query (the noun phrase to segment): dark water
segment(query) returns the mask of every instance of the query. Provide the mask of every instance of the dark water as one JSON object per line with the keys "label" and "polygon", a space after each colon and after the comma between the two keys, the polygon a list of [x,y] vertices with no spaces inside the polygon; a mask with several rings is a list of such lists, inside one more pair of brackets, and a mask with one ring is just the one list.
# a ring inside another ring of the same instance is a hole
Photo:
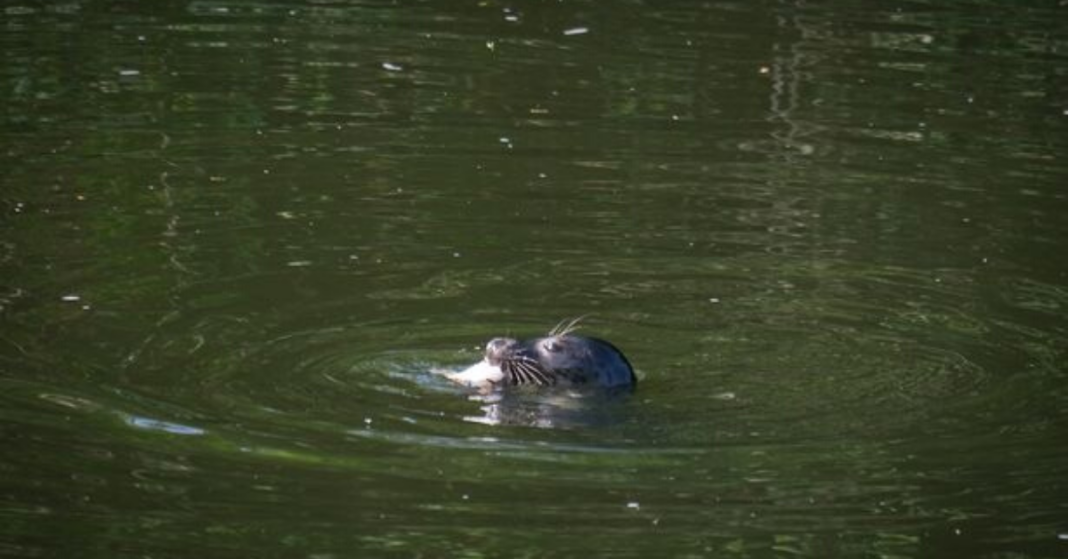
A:
{"label": "dark water", "polygon": [[[970,557],[1068,557],[1068,161],[1068,8],[1056,2],[736,2],[152,2],[11,0],[0,13],[0,555],[16,557]],[[490,336],[542,334],[563,318],[587,315],[582,333],[606,337],[624,349],[643,378],[636,393],[624,398],[479,398],[449,385],[429,371],[472,364]]]}

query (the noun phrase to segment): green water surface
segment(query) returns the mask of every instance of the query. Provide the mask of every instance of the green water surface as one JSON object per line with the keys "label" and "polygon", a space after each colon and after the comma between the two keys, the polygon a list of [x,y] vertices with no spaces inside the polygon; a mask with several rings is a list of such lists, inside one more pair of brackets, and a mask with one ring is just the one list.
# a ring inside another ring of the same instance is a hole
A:
{"label": "green water surface", "polygon": [[[0,557],[192,557],[808,557],[1057,558],[1068,553],[1068,7],[1048,1],[737,2],[449,1],[161,2],[9,0],[0,14]],[[641,378],[634,394],[620,398],[472,395],[431,372],[473,364],[492,336],[540,336],[564,318],[582,316],[582,333],[607,338],[624,350]]]}

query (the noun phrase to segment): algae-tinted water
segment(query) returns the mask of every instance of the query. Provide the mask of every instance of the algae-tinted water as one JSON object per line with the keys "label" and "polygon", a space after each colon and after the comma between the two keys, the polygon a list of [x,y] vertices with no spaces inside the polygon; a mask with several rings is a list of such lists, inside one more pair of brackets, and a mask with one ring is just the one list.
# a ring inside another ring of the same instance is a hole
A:
{"label": "algae-tinted water", "polygon": [[[0,9],[0,556],[51,557],[1060,557],[1068,555],[1068,340],[1068,162],[1068,13],[1049,2],[734,3],[546,2],[16,2]],[[540,335],[564,318],[584,315],[584,330],[622,347],[642,377],[637,392],[622,399],[470,396],[430,371],[473,363],[490,337]]]}

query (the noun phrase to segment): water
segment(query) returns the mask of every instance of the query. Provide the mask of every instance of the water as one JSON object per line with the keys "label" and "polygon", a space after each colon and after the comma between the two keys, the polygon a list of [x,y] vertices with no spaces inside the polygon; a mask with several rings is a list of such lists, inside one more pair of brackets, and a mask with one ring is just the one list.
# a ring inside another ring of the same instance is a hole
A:
{"label": "water", "polygon": [[[7,3],[0,15],[3,150],[0,182],[0,555],[24,557],[295,557],[412,556],[1063,557],[1068,551],[1067,266],[1061,252],[1068,239],[1068,100],[1064,8],[1046,3],[898,2],[862,8],[844,2],[658,3],[138,3]],[[583,333],[613,340],[639,369],[639,390],[623,399],[473,396],[430,372],[473,363],[492,336],[538,336],[564,318],[584,315]]]}

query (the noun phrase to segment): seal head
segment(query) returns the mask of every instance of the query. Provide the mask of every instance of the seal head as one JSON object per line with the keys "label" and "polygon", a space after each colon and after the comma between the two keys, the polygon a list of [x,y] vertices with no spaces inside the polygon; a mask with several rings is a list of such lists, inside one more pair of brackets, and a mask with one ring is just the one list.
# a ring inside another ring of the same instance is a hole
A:
{"label": "seal head", "polygon": [[606,340],[563,333],[525,340],[518,340],[510,338],[494,338],[487,343],[483,360],[464,371],[448,375],[453,380],[471,386],[518,386],[525,385],[548,386],[595,386],[608,388],[634,386],[637,382],[632,366],[620,350]]}

